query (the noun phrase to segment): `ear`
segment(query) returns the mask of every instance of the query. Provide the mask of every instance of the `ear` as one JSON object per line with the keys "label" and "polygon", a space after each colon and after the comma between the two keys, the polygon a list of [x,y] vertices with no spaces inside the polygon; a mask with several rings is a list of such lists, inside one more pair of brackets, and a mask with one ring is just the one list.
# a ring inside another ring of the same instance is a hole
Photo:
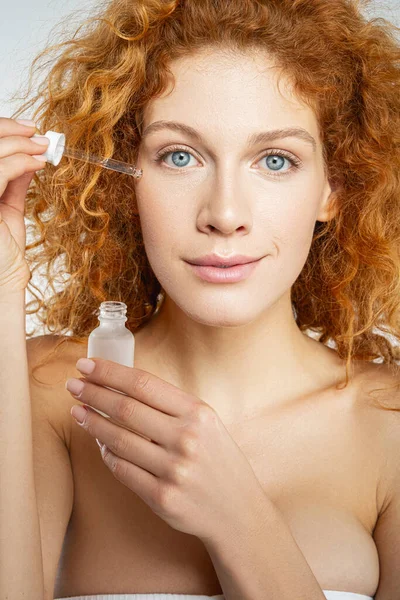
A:
{"label": "ear", "polygon": [[332,180],[327,179],[321,196],[322,200],[320,206],[319,211],[316,218],[317,221],[326,222],[332,220],[336,215],[339,209],[338,202],[340,190],[341,189],[339,184],[334,184]]}

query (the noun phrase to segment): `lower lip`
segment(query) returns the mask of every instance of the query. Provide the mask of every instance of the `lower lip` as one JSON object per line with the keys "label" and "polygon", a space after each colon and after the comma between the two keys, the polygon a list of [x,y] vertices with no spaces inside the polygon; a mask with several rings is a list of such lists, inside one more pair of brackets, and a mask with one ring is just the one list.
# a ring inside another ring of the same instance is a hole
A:
{"label": "lower lip", "polygon": [[214,283],[232,283],[244,280],[255,270],[261,259],[241,265],[236,265],[226,268],[222,268],[210,266],[205,266],[195,265],[188,263],[189,265],[199,277],[206,281]]}

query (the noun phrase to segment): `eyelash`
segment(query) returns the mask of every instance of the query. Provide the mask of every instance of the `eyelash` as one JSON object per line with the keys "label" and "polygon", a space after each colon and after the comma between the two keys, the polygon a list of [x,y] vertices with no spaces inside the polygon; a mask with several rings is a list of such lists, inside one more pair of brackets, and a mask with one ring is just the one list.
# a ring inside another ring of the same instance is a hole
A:
{"label": "eyelash", "polygon": [[[301,165],[301,161],[296,158],[292,155],[284,151],[278,149],[273,151],[272,149],[258,159],[259,161],[268,156],[281,156],[285,158],[292,163],[292,168],[286,171],[281,174],[270,172],[268,173],[274,178],[279,178],[290,173],[295,170],[299,169]],[[162,159],[168,154],[178,151],[183,151],[197,158],[197,156],[191,151],[181,146],[172,146],[165,149],[160,150],[156,155],[154,162],[161,163]],[[174,170],[184,170],[184,168],[175,168],[168,165],[162,165],[168,168]]]}

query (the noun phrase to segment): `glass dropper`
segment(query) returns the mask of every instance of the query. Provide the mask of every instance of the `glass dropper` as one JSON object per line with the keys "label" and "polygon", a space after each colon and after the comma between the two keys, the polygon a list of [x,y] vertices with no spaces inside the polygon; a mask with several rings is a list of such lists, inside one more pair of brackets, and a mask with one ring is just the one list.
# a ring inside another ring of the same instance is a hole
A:
{"label": "glass dropper", "polygon": [[65,147],[63,154],[64,156],[73,158],[101,166],[104,168],[127,174],[139,179],[143,173],[142,169],[136,169],[136,167],[128,163],[113,159],[110,158],[106,159],[101,158],[92,154],[87,154],[79,150]]}
{"label": "glass dropper", "polygon": [[[87,154],[81,150],[69,148],[65,146],[65,134],[49,130],[45,135],[49,140],[49,145],[44,155],[47,161],[56,166],[58,165],[64,155],[65,156],[102,166],[104,168],[127,174],[139,179],[143,173],[142,169],[137,169],[134,165],[110,158],[105,159],[92,154]],[[38,137],[38,134],[34,134],[32,137]]]}

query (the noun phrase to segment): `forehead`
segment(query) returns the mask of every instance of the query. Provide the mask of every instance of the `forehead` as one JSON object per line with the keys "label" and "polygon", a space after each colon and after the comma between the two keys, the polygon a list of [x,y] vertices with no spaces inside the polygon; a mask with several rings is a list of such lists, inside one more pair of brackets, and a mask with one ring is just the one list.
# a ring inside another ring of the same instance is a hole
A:
{"label": "forehead", "polygon": [[289,80],[279,69],[269,54],[259,49],[244,53],[238,51],[214,49],[207,49],[197,53],[171,62],[170,67],[174,80],[161,97],[154,98],[148,104],[143,114],[143,129],[155,120],[177,120],[182,121],[216,137],[220,134],[231,138],[239,136],[242,131],[244,136],[257,129],[268,129],[292,126],[302,126],[318,139],[318,128],[315,113],[294,94]]}

